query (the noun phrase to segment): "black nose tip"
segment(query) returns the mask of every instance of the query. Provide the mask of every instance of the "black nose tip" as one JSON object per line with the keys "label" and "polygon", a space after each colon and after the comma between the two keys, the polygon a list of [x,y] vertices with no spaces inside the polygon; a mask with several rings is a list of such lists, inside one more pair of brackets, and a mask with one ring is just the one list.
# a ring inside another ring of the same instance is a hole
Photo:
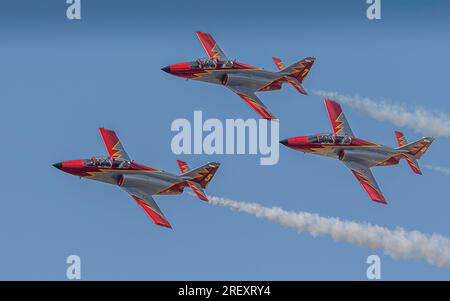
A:
{"label": "black nose tip", "polygon": [[170,67],[168,66],[161,68],[161,70],[167,73],[170,73]]}
{"label": "black nose tip", "polygon": [[285,140],[281,140],[280,143],[286,146],[288,146],[288,139],[283,139]]}
{"label": "black nose tip", "polygon": [[52,165],[54,166],[54,167],[58,169],[61,169],[62,167],[62,163],[56,163]]}

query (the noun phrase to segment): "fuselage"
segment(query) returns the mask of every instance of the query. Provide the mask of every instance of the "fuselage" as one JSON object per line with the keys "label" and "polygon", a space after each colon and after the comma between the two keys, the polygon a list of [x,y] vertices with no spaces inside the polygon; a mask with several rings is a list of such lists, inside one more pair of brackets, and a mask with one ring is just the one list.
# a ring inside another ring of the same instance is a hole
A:
{"label": "fuselage", "polygon": [[329,157],[345,161],[354,161],[364,163],[370,167],[392,165],[398,164],[400,159],[403,157],[403,153],[400,151],[384,145],[374,143],[358,138],[345,135],[343,136],[337,136],[333,134],[317,134],[315,135],[294,137],[279,141],[284,145],[298,151]]}
{"label": "fuselage", "polygon": [[254,91],[267,91],[280,89],[283,81],[279,79],[281,75],[277,72],[269,71],[264,69],[235,61],[212,59],[200,59],[190,62],[186,62],[175,64],[162,68],[163,71],[179,77],[215,84],[237,86],[241,85]]}
{"label": "fuselage", "polygon": [[124,187],[150,187],[155,188],[156,194],[177,194],[182,193],[183,189],[186,185],[183,177],[162,170],[156,169],[131,161],[119,159],[115,160],[109,157],[93,157],[89,159],[71,160],[54,164],[55,167],[67,173],[84,178]]}

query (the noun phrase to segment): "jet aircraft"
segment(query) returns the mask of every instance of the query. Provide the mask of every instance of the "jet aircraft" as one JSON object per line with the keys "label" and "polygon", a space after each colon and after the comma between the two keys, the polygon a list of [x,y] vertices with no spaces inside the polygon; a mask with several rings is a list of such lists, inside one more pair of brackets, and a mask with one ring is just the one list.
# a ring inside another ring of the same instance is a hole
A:
{"label": "jet aircraft", "polygon": [[53,166],[67,173],[81,177],[115,185],[120,187],[133,197],[153,221],[157,225],[169,228],[172,228],[170,224],[152,197],[154,195],[176,195],[181,194],[186,186],[190,187],[200,200],[204,201],[208,201],[207,197],[203,189],[205,189],[215,174],[221,164],[215,162],[206,164],[196,169],[190,170],[188,166],[185,162],[178,160],[178,164],[182,174],[178,175],[143,165],[131,160],[123,147],[114,131],[103,128],[99,128],[100,132],[108,152],[109,156],[91,157],[90,159],[72,160],[53,164]]}
{"label": "jet aircraft", "polygon": [[280,143],[288,147],[301,152],[314,154],[338,159],[346,165],[352,172],[373,201],[386,204],[387,203],[370,169],[372,167],[394,165],[398,164],[401,159],[405,159],[415,174],[422,174],[417,161],[425,152],[434,140],[432,137],[426,137],[412,143],[407,143],[405,136],[400,132],[394,131],[398,142],[398,147],[394,148],[371,142],[355,137],[343,112],[339,103],[329,99],[325,99],[325,103],[330,121],[334,133],[320,134],[290,138],[280,141]]}
{"label": "jet aircraft", "polygon": [[273,58],[279,72],[269,71],[233,60],[228,59],[210,34],[202,32],[197,32],[198,37],[209,57],[205,59],[201,58],[194,61],[174,64],[162,68],[162,70],[170,74],[180,77],[215,84],[222,85],[228,88],[239,96],[261,116],[268,120],[277,119],[268,109],[256,95],[255,92],[260,92],[277,90],[281,89],[283,83],[289,83],[294,86],[296,90],[305,95],[308,94],[301,85],[309,72],[315,60],[315,57],[308,57],[288,67],[284,66],[280,59]]}

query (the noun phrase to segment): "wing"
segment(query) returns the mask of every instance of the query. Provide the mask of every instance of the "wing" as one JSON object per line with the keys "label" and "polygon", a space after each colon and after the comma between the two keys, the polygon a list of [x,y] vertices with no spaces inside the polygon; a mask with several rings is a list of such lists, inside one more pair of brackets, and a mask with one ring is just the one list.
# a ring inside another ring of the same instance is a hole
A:
{"label": "wing", "polygon": [[226,86],[229,88],[239,96],[249,105],[262,117],[265,119],[269,120],[276,119],[276,118],[273,114],[269,112],[267,108],[262,102],[256,95],[255,92],[240,86]]}
{"label": "wing", "polygon": [[386,200],[385,200],[377,183],[369,167],[359,163],[352,161],[342,161],[347,167],[351,169],[352,172],[368,194],[371,199],[376,202],[387,204]]}
{"label": "wing", "polygon": [[173,228],[172,227],[156,203],[152,197],[150,193],[142,191],[141,189],[126,187],[127,188],[121,187],[131,195],[144,210],[153,221],[157,225],[169,228]]}
{"label": "wing", "polygon": [[333,129],[333,133],[336,135],[341,134],[346,134],[353,137],[354,135],[345,116],[339,103],[330,99],[325,99],[325,103],[328,113],[331,124]]}
{"label": "wing", "polygon": [[210,58],[221,58],[226,60],[227,58],[216,42],[209,33],[200,32],[196,32],[197,35],[202,45]]}
{"label": "wing", "polygon": [[103,140],[108,152],[109,156],[113,158],[113,159],[117,159],[121,158],[126,160],[130,160],[130,159],[119,140],[116,134],[113,130],[109,130],[104,128],[99,128]]}

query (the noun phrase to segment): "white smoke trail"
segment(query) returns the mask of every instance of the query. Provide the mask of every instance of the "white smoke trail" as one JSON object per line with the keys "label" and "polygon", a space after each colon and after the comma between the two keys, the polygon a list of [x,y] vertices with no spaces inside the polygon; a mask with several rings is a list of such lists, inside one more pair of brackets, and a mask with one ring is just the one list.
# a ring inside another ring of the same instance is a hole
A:
{"label": "white smoke trail", "polygon": [[426,164],[421,165],[428,169],[450,176],[450,168],[443,167],[430,165]]}
{"label": "white smoke trail", "polygon": [[293,229],[300,233],[308,232],[314,237],[322,235],[329,235],[336,241],[341,241],[350,243],[355,245],[367,247],[371,249],[383,249],[385,253],[396,259],[424,259],[430,264],[440,267],[450,267],[450,240],[443,236],[436,234],[429,235],[416,231],[407,231],[401,228],[397,228],[393,230],[367,223],[360,223],[328,217],[322,217],[317,214],[313,214],[305,212],[289,212],[277,207],[267,208],[255,203],[240,202],[224,198],[212,196],[208,196],[211,204],[218,205],[249,214],[274,222]]}
{"label": "white smoke trail", "polygon": [[413,110],[410,110],[402,105],[389,103],[385,101],[374,100],[366,97],[343,95],[336,92],[331,92],[319,90],[314,90],[312,93],[318,96],[334,99],[340,102],[350,106],[364,113],[377,120],[390,122],[399,127],[407,127],[419,133],[443,137],[450,137],[450,116],[442,112],[433,112],[420,107]]}

